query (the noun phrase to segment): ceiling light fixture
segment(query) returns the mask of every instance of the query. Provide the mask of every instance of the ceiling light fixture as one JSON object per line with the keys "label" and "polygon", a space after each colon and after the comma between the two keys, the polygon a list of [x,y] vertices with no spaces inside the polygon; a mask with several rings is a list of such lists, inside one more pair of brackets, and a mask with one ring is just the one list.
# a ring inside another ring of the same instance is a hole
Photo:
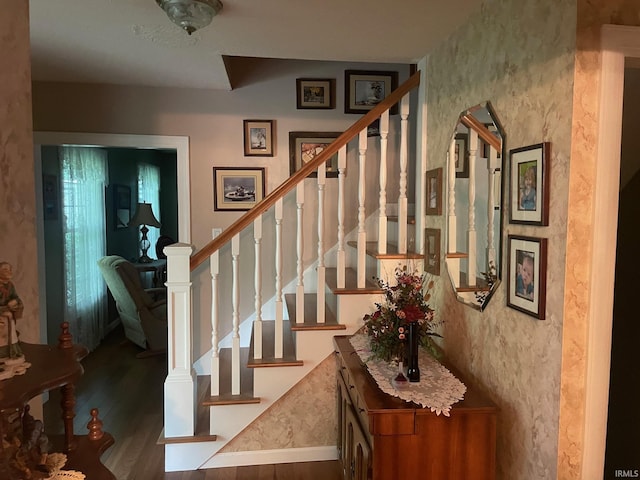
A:
{"label": "ceiling light fixture", "polygon": [[222,2],[218,0],[156,0],[157,4],[163,9],[172,22],[184,29],[190,35],[197,30],[210,24],[214,16],[218,14],[223,8]]}

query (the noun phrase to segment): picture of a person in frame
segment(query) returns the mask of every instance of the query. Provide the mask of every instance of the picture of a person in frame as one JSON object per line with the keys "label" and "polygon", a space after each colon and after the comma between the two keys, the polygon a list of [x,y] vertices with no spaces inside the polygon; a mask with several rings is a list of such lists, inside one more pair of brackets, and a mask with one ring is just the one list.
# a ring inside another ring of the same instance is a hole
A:
{"label": "picture of a person in frame", "polygon": [[515,292],[516,296],[532,301],[534,296],[534,277],[535,257],[534,252],[530,252],[521,250],[516,250],[516,261],[517,265],[516,286]]}
{"label": "picture of a person in frame", "polygon": [[535,211],[537,199],[536,194],[536,162],[526,162],[519,166],[521,174],[520,177],[520,191],[518,207],[519,210],[531,211]]}

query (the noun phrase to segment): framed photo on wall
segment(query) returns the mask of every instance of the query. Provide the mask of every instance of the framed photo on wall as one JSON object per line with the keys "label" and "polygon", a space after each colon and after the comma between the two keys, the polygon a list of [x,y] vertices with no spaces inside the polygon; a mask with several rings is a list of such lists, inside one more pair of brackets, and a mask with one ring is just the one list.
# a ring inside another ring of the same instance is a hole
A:
{"label": "framed photo on wall", "polygon": [[424,270],[428,273],[440,276],[440,255],[441,229],[427,228],[425,229],[424,246]]}
{"label": "framed photo on wall", "polygon": [[546,309],[547,244],[547,239],[512,235],[508,235],[508,249],[507,302],[508,306],[541,320],[545,319]]}
{"label": "framed photo on wall", "polygon": [[[341,135],[341,132],[289,132],[289,139],[290,169],[290,176],[319,155],[330,144]],[[326,163],[326,177],[338,177],[338,155],[336,152]],[[308,177],[317,177],[317,172],[313,171]]]}
{"label": "framed photo on wall", "polygon": [[213,167],[213,183],[214,211],[244,211],[249,210],[263,199],[265,194],[265,168],[218,167]]}
{"label": "framed photo on wall", "polygon": [[549,176],[550,142],[545,142],[529,146],[513,149],[509,151],[510,159],[510,223],[544,226],[549,225]]}
{"label": "framed photo on wall", "polygon": [[335,109],[335,79],[310,79],[300,78],[296,80],[296,99],[297,109]]}
{"label": "framed photo on wall", "polygon": [[[394,90],[398,87],[398,72],[390,71],[377,71],[347,70],[345,73],[345,113],[365,113],[372,109]],[[398,114],[398,107],[396,103],[390,110],[390,114]]]}
{"label": "framed photo on wall", "polygon": [[455,136],[455,150],[454,154],[455,164],[456,178],[469,178],[469,163],[468,140],[468,134],[462,133],[457,133]]}
{"label": "framed photo on wall", "polygon": [[244,120],[244,156],[261,156],[270,157],[274,156],[274,120]]}
{"label": "framed photo on wall", "polygon": [[131,210],[131,191],[129,187],[124,185],[115,185],[113,192],[114,198],[115,230],[120,229],[127,228],[131,217],[130,208]]}
{"label": "framed photo on wall", "polygon": [[428,215],[442,215],[442,168],[437,168],[426,172],[426,209],[425,213]]}

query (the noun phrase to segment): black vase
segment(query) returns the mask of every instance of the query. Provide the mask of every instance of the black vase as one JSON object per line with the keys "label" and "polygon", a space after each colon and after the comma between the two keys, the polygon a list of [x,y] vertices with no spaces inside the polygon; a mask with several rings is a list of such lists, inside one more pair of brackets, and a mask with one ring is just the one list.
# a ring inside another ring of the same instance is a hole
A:
{"label": "black vase", "polygon": [[407,359],[408,365],[407,376],[410,382],[420,382],[420,372],[418,364],[419,338],[419,334],[418,332],[419,326],[415,323],[408,323],[408,350]]}

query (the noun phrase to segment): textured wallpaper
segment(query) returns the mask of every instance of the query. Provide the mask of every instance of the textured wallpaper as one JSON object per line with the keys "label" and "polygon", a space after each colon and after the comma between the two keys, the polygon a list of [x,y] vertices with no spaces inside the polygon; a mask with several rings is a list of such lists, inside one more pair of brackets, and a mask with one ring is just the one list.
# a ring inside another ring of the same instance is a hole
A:
{"label": "textured wallpaper", "polygon": [[[449,358],[487,391],[501,409],[498,418],[497,479],[556,479],[564,293],[565,245],[567,230],[567,198],[569,171],[575,38],[576,10],[574,3],[548,0],[522,2],[508,0],[487,2],[480,12],[430,56],[427,69],[428,169],[445,166],[447,149],[459,112],[487,100],[491,102],[506,133],[506,148],[511,149],[546,141],[551,142],[550,177],[550,221],[548,227],[533,227],[508,224],[508,212],[504,211],[505,241],[507,233],[544,237],[549,241],[546,320],[540,321],[506,306],[506,281],[501,285],[484,312],[478,312],[457,302],[446,277],[440,277],[436,299],[439,315],[445,320],[443,345]],[[427,218],[427,225],[444,229],[445,216]],[[503,257],[502,269],[505,280],[506,264]]]}
{"label": "textured wallpaper", "polygon": [[37,249],[35,222],[35,204],[31,102],[31,75],[29,41],[28,1],[4,2],[6,7],[0,17],[0,59],[3,66],[0,71],[0,156],[0,261],[7,261],[12,264],[14,273],[13,282],[25,306],[23,317],[18,323],[17,328],[21,333],[21,340],[32,342],[39,341]]}
{"label": "textured wallpaper", "polygon": [[223,448],[220,452],[249,451],[267,449],[278,449],[336,445],[337,435],[337,416],[335,395],[336,375],[335,355],[330,355],[279,400]]}

